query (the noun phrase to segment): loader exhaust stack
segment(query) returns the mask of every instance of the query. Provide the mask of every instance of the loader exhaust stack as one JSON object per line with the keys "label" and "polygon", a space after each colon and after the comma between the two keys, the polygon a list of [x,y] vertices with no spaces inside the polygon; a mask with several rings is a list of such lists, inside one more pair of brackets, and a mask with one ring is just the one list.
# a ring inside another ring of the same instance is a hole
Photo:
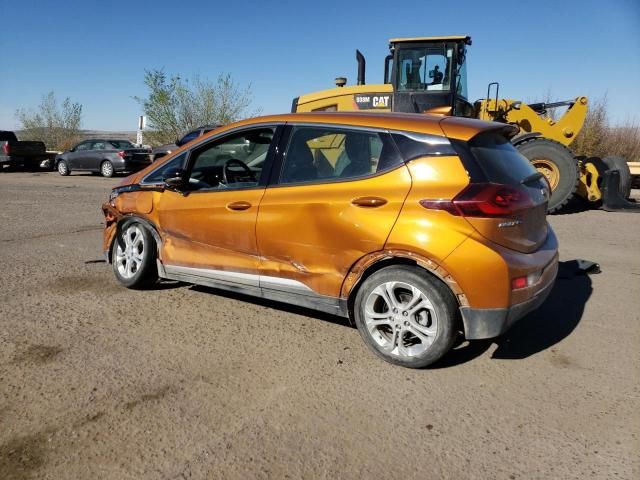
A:
{"label": "loader exhaust stack", "polygon": [[365,75],[366,63],[365,58],[362,53],[358,50],[356,50],[356,57],[358,64],[357,85],[365,85]]}

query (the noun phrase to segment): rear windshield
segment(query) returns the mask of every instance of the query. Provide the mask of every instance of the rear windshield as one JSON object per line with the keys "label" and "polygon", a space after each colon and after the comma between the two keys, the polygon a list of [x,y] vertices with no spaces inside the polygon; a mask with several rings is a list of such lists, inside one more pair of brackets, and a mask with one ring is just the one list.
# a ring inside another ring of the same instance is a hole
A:
{"label": "rear windshield", "polygon": [[114,141],[109,141],[109,142],[114,148],[119,149],[133,148],[133,144],[129,141],[123,140],[112,140]]}
{"label": "rear windshield", "polygon": [[536,173],[535,169],[532,165],[524,156],[520,154],[507,138],[499,134],[493,133],[486,133],[478,136],[471,140],[466,146],[476,161],[477,165],[484,175],[486,181],[503,184],[520,184],[522,180]]}

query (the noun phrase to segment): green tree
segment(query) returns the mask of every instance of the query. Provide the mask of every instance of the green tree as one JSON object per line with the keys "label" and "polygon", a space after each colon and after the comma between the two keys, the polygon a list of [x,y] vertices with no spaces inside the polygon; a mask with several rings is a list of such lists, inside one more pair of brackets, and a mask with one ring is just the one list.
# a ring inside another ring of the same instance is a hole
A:
{"label": "green tree", "polygon": [[184,80],[178,75],[167,76],[162,70],[145,71],[144,82],[149,92],[146,97],[133,97],[141,106],[147,118],[150,131],[146,133],[146,138],[152,143],[170,143],[188,130],[207,124],[227,124],[245,118],[257,115],[259,110],[251,110],[253,97],[250,85],[243,88],[233,80],[230,74],[220,75],[215,82],[195,76],[190,80]]}
{"label": "green tree", "polygon": [[25,140],[36,140],[43,141],[48,149],[61,150],[68,148],[79,139],[83,106],[79,103],[74,103],[67,97],[59,107],[53,90],[42,97],[41,102],[36,110],[18,109],[15,114],[16,118],[20,122],[22,131],[20,137]]}

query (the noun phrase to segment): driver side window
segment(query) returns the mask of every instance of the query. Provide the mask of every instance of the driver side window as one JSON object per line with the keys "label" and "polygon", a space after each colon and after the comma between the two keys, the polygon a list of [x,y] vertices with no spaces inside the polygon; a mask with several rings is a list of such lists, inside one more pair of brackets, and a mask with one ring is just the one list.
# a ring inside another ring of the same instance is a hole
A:
{"label": "driver side window", "polygon": [[194,149],[191,154],[191,168],[188,181],[190,190],[204,190],[254,187],[258,185],[263,171],[263,166],[275,132],[275,128],[257,128],[216,140]]}

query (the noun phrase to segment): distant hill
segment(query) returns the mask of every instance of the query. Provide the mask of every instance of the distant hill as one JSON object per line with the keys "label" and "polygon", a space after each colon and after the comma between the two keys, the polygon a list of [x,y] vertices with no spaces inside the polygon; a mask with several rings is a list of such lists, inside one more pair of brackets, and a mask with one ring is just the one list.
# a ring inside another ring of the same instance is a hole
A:
{"label": "distant hill", "polygon": [[135,143],[136,137],[136,131],[116,131],[94,130],[81,130],[81,140],[89,139],[93,138],[97,138],[109,140],[114,139],[127,139]]}
{"label": "distant hill", "polygon": [[[114,139],[127,139],[135,143],[136,137],[136,131],[119,131],[97,130],[80,130],[80,142],[87,139],[96,138],[109,140]],[[20,139],[22,131],[18,130],[14,132]]]}

